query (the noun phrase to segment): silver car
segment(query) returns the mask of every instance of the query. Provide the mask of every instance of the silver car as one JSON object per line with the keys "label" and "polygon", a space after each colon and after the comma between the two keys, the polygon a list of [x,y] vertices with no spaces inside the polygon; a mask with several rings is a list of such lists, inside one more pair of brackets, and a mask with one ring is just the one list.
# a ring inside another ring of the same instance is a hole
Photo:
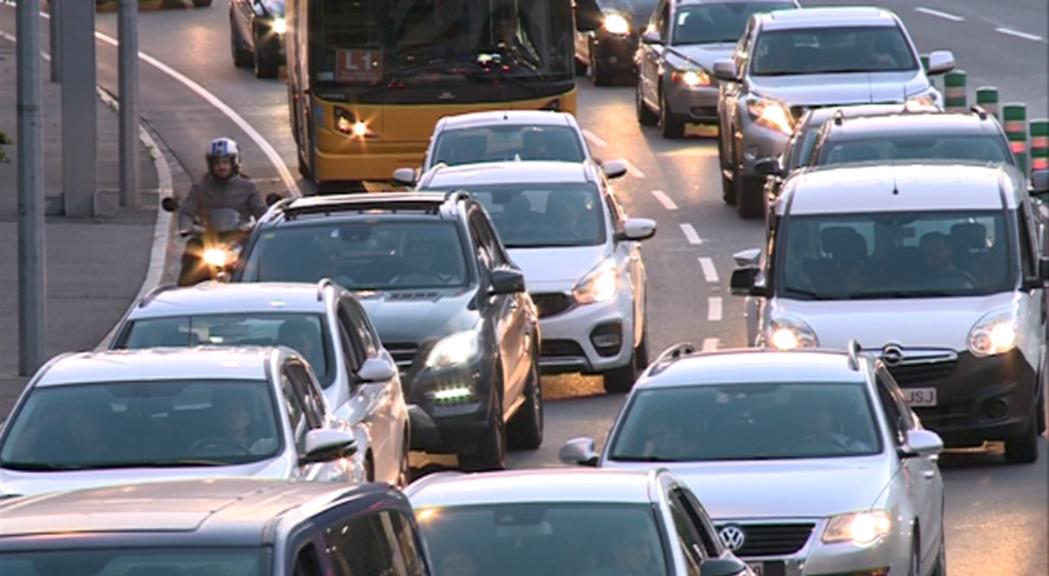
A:
{"label": "silver car", "polygon": [[0,434],[0,498],[138,482],[225,477],[288,479],[357,483],[365,481],[364,464],[354,457],[358,441],[352,430],[333,418],[309,365],[289,348],[234,348],[162,349],[84,353],[61,356],[42,367],[28,385]]}
{"label": "silver car", "polygon": [[145,296],[128,314],[117,331],[112,347],[120,350],[159,347],[282,345],[294,349],[306,359],[315,374],[334,416],[356,428],[359,438],[358,449],[367,466],[368,478],[397,485],[406,485],[409,467],[409,414],[396,364],[384,346],[359,301],[343,287],[326,280],[317,284],[295,283],[208,283],[181,289],[161,288]]}
{"label": "silver car", "polygon": [[465,475],[450,473],[430,475],[408,487],[406,491],[428,546],[437,576],[501,575],[510,576],[687,576],[755,576],[720,541],[704,508],[685,485],[666,471],[641,472],[562,469],[507,472]]}
{"label": "silver car", "polygon": [[820,8],[780,11],[752,16],[730,60],[715,62],[712,75],[719,80],[719,151],[726,202],[735,203],[741,217],[761,216],[764,176],[755,169],[760,160],[781,154],[798,118],[809,108],[866,103],[907,103],[914,105],[942,107],[941,95],[929,82],[927,74],[942,74],[954,68],[954,57],[949,51],[930,52],[928,72],[924,71],[917,51],[899,17],[887,10],[872,7]]}
{"label": "silver car", "polygon": [[795,0],[662,0],[652,15],[637,52],[638,81],[636,87],[637,117],[642,126],[660,125],[663,137],[676,138],[683,136],[686,123],[717,123],[718,86],[711,69],[717,60],[730,57],[749,18],[753,13],[800,7]]}
{"label": "silver car", "polygon": [[747,561],[758,574],[795,576],[838,574],[936,576],[944,575],[943,484],[936,459],[943,446],[939,436],[922,428],[882,360],[861,354],[857,345],[848,353],[820,351],[780,352],[755,349],[696,355],[692,346],[680,345],[667,350],[640,379],[614,425],[602,454],[597,456],[591,438],[571,440],[561,451],[562,460],[614,469],[645,470],[665,468],[684,481],[707,507],[725,546]]}

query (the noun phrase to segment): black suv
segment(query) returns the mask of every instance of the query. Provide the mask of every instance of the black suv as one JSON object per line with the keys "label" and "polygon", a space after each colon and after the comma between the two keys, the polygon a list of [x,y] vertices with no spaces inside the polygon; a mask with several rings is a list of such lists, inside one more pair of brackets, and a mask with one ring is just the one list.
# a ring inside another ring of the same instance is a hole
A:
{"label": "black suv", "polygon": [[234,281],[272,281],[315,282],[327,277],[356,293],[400,369],[407,402],[423,409],[412,411],[412,447],[417,450],[458,453],[461,466],[470,469],[498,469],[504,467],[507,437],[514,447],[534,449],[541,444],[543,429],[542,401],[538,371],[540,336],[537,312],[518,267],[510,260],[481,204],[464,192],[442,193],[392,193],[317,197],[281,201],[264,216],[247,244]]}
{"label": "black suv", "polygon": [[597,86],[609,85],[618,78],[634,80],[637,73],[635,55],[639,46],[640,36],[648,22],[658,0],[577,0],[574,2],[577,30],[575,37],[575,55],[577,62],[577,70],[587,71]]}

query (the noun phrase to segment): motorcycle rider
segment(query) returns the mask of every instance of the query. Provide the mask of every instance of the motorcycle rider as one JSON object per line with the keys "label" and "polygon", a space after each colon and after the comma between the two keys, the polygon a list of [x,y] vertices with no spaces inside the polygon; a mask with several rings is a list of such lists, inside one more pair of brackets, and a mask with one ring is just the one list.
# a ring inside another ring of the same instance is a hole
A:
{"label": "motorcycle rider", "polygon": [[193,283],[198,275],[199,258],[205,248],[195,223],[204,221],[209,210],[232,209],[238,211],[245,221],[259,218],[267,211],[267,205],[254,183],[240,173],[240,154],[238,144],[231,138],[219,138],[211,141],[206,155],[208,174],[194,184],[189,194],[179,208],[179,227],[181,236],[194,236],[188,240],[182,257],[179,284],[185,286]]}

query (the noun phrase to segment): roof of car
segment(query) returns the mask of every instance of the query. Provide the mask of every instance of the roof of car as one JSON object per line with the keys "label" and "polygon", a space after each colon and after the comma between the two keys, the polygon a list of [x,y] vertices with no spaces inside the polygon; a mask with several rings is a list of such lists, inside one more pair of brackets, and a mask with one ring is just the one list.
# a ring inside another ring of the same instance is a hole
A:
{"label": "roof of car", "polygon": [[166,289],[146,296],[130,314],[130,319],[224,313],[266,312],[270,313],[293,312],[322,312],[326,309],[322,287],[317,284],[299,283],[238,283],[204,282],[191,287]]}
{"label": "roof of car", "polygon": [[453,166],[439,166],[429,171],[422,181],[425,188],[450,188],[455,187],[469,190],[472,185],[523,184],[585,183],[593,181],[592,168],[586,163],[546,161],[507,161],[500,162],[469,164]]}
{"label": "roof of car", "polygon": [[859,104],[857,105],[833,106],[809,109],[805,114],[806,126],[820,126],[840,113],[846,119],[870,116],[876,116],[901,113],[902,109],[902,104]]}
{"label": "roof of car", "polygon": [[84,352],[60,357],[45,367],[35,386],[54,386],[102,382],[185,379],[232,380],[265,380],[267,361],[276,349],[260,347],[234,347],[222,348],[203,347],[199,348],[165,348]]}
{"label": "roof of car", "polygon": [[213,545],[259,545],[272,540],[274,522],[286,517],[295,521],[316,514],[332,503],[392,491],[386,487],[372,484],[353,487],[321,482],[299,482],[241,479],[214,479],[216,480],[145,483],[48,494],[0,501],[0,549],[9,548],[13,539],[45,536],[47,540],[75,539],[78,545],[91,538],[109,538],[122,533],[126,544],[135,545],[132,535],[166,535],[171,538],[198,541],[203,540]]}
{"label": "roof of car", "polygon": [[851,137],[874,138],[899,135],[948,134],[979,134],[994,135],[1002,133],[1000,125],[989,117],[983,118],[978,114],[970,113],[909,113],[866,115],[848,119],[840,124],[831,126],[831,133],[834,139],[847,139]]}
{"label": "roof of car", "polygon": [[285,200],[276,204],[262,217],[261,224],[268,224],[278,221],[286,222],[303,218],[341,216],[356,218],[362,217],[373,218],[380,212],[387,211],[398,218],[411,217],[417,218],[421,217],[445,219],[452,218],[457,212],[457,203],[465,196],[444,192],[411,191],[409,192],[381,192],[362,194],[347,194],[316,196]]}
{"label": "roof of car", "polygon": [[664,364],[657,361],[645,376],[636,384],[635,389],[685,386],[762,383],[798,382],[800,378],[809,383],[865,382],[865,373],[851,368],[848,354],[837,351],[811,350],[786,352],[759,348],[742,349],[726,349],[718,351],[685,355]]}
{"label": "roof of car", "polygon": [[415,508],[427,506],[459,506],[479,504],[538,502],[592,502],[649,503],[653,501],[652,484],[654,476],[650,472],[600,470],[581,468],[560,468],[556,469],[538,469],[476,474],[438,474],[425,477],[411,485],[405,491]]}
{"label": "roof of car", "polygon": [[574,126],[572,115],[561,112],[534,110],[502,110],[498,111],[486,111],[455,115],[442,118],[437,130],[454,130],[487,126],[495,124],[516,125],[559,126]]}
{"label": "roof of car", "polygon": [[[740,4],[763,3],[770,1],[768,0],[676,0],[675,4],[679,6],[683,6],[709,4]],[[792,3],[796,0],[775,0],[785,4],[788,3]]]}
{"label": "roof of car", "polygon": [[778,10],[763,14],[758,16],[764,31],[775,30],[804,29],[828,27],[875,26],[895,26],[896,20],[892,12],[877,7],[822,7],[820,8],[805,8],[790,10]]}
{"label": "roof of car", "polygon": [[1012,167],[967,165],[947,162],[931,163],[894,165],[884,163],[831,166],[798,172],[786,181],[783,193],[777,201],[777,213],[782,215],[789,205],[790,214],[869,213],[907,211],[977,210],[992,210],[1016,207],[1024,194],[1022,178]]}

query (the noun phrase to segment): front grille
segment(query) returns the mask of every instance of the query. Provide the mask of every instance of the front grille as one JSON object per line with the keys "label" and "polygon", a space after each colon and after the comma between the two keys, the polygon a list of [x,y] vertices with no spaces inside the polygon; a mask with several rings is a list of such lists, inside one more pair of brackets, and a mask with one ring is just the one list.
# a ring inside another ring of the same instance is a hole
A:
{"label": "front grille", "polygon": [[[736,525],[744,531],[744,543],[739,549],[734,551],[735,555],[741,557],[790,556],[803,548],[809,539],[814,528],[814,523],[797,523],[795,524],[758,524]],[[719,531],[725,526],[732,524],[718,526]]]}
{"label": "front grille", "polygon": [[564,312],[570,308],[573,303],[572,299],[569,295],[562,293],[541,293],[537,294],[531,294],[532,299],[536,306],[540,318],[550,317]]}
{"label": "front grille", "polygon": [[548,340],[544,339],[541,343],[541,357],[582,357],[586,355],[581,348],[575,341],[567,340]]}
{"label": "front grille", "polygon": [[930,383],[949,377],[957,365],[957,360],[951,360],[906,364],[889,367],[889,372],[901,387],[917,386]]}
{"label": "front grille", "polygon": [[410,370],[414,362],[418,349],[417,345],[413,344],[399,343],[386,343],[385,346],[397,365],[402,376]]}

